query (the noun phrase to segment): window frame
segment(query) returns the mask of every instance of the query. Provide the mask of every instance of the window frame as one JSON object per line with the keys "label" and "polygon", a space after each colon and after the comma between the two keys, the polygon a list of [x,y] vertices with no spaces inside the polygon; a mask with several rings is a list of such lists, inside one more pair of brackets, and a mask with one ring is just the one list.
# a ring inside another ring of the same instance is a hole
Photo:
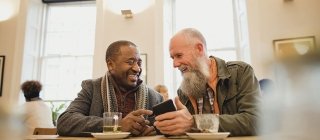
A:
{"label": "window frame", "polygon": [[[92,66],[93,64],[93,57],[94,53],[92,55],[84,54],[79,55],[79,54],[74,55],[70,54],[72,55],[66,54],[68,55],[62,54],[52,54],[46,55],[45,52],[47,48],[46,47],[47,36],[48,26],[48,22],[49,6],[58,6],[63,5],[61,6],[68,5],[83,5],[81,4],[90,5],[95,5],[96,8],[96,2],[93,0],[86,0],[82,1],[76,0],[78,1],[66,2],[50,3],[44,4],[44,9],[43,13],[42,22],[40,45],[40,50],[38,56],[38,63],[37,72],[38,70],[37,76],[40,81],[44,81],[43,79],[45,79],[44,74],[46,70],[45,69],[45,65],[46,61],[52,58],[62,59],[65,58],[70,58],[79,59],[79,57],[83,58],[87,57],[91,57],[92,61]],[[48,99],[45,94],[41,93],[40,96],[44,97],[45,100],[49,100],[54,102],[57,101],[57,102],[64,99],[62,98],[56,98],[54,99],[50,98]],[[74,93],[74,99],[77,95],[78,91]],[[91,69],[91,76],[92,78],[92,73],[93,71],[91,67]],[[44,88],[46,85],[45,82],[43,84]],[[95,48],[95,39],[93,45]],[[70,101],[73,99],[68,99],[66,100]],[[93,47],[93,52],[95,51]],[[94,25],[95,27],[96,29],[96,25]],[[82,81],[78,81],[76,82],[80,82]],[[80,85],[77,87],[81,87]],[[94,31],[95,33],[95,28]],[[45,88],[44,89],[45,92]]]}
{"label": "window frame", "polygon": [[[235,52],[236,58],[237,59],[233,61],[244,61],[250,64],[250,56],[246,56],[246,55],[250,55],[250,52],[244,52],[246,51],[250,51],[249,46],[249,40],[247,23],[246,8],[246,0],[231,0],[232,2],[233,17],[234,35],[234,47],[227,47],[213,48],[209,48],[207,49],[207,53],[211,52],[228,51],[232,50]],[[173,85],[173,91],[177,91],[179,87],[178,83],[181,83],[182,79],[180,72],[174,68],[173,73],[173,83],[177,83]],[[177,6],[176,0],[173,0],[171,4],[172,4],[172,29],[173,33],[177,31],[176,26],[176,4]]]}

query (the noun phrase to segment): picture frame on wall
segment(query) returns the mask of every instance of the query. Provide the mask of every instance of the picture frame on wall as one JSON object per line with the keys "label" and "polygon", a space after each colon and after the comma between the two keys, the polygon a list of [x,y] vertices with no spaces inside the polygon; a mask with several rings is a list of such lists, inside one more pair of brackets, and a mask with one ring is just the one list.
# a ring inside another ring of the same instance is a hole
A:
{"label": "picture frame on wall", "polygon": [[274,49],[274,53],[276,58],[280,58],[296,57],[300,57],[308,54],[311,53],[316,50],[315,36],[307,36],[303,37],[291,38],[283,39],[273,40]]}
{"label": "picture frame on wall", "polygon": [[4,66],[5,62],[5,56],[1,55],[0,58],[0,96],[2,96],[3,86],[4,71],[4,68],[5,64]]}
{"label": "picture frame on wall", "polygon": [[140,54],[140,56],[142,61],[141,65],[142,69],[142,72],[140,76],[141,80],[143,80],[144,83],[147,84],[147,54],[144,53]]}

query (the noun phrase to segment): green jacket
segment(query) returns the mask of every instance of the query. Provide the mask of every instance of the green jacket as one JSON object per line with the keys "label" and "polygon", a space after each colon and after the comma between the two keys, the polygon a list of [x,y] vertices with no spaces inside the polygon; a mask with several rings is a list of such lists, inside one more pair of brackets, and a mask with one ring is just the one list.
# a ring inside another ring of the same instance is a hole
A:
{"label": "green jacket", "polygon": [[[230,132],[232,136],[242,136],[257,135],[257,124],[259,116],[258,104],[261,96],[258,81],[254,74],[253,68],[248,64],[238,61],[227,62],[227,63],[223,60],[216,57],[211,56],[210,59],[215,59],[218,69],[218,80],[216,89],[217,99],[219,106],[220,113],[219,117],[220,123],[219,128],[219,132]],[[180,89],[178,91],[178,95],[183,104],[186,106],[191,114],[196,114],[192,106],[191,102],[188,97],[184,95]]]}

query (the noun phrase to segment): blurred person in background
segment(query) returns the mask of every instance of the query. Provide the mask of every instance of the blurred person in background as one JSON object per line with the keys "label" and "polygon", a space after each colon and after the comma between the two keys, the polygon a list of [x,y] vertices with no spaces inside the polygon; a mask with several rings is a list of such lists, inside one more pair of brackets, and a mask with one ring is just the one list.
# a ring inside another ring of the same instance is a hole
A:
{"label": "blurred person in background", "polygon": [[262,95],[269,95],[273,93],[274,91],[275,93],[275,87],[274,82],[270,79],[262,79],[258,81],[260,82],[259,83]]}
{"label": "blurred person in background", "polygon": [[169,99],[168,94],[168,90],[166,86],[164,85],[158,85],[153,88],[163,96],[164,100],[168,100]]}
{"label": "blurred person in background", "polygon": [[52,119],[52,113],[50,108],[39,96],[40,90],[41,92],[42,87],[41,83],[39,81],[31,80],[30,81],[26,81],[21,85],[21,89],[23,92],[26,101],[23,105],[25,116],[25,118],[24,123],[27,129],[27,135],[32,135],[34,131],[34,129],[38,127],[41,128],[52,128],[54,127]]}

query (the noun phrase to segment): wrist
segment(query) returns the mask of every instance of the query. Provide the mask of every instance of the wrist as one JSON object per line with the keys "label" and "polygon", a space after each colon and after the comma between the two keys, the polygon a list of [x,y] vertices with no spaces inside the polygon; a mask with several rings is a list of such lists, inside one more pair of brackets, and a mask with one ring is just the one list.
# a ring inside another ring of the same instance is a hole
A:
{"label": "wrist", "polygon": [[192,125],[190,131],[191,132],[196,133],[197,132],[201,132],[201,130],[197,128],[196,121],[195,122],[195,118],[196,117],[192,116]]}

